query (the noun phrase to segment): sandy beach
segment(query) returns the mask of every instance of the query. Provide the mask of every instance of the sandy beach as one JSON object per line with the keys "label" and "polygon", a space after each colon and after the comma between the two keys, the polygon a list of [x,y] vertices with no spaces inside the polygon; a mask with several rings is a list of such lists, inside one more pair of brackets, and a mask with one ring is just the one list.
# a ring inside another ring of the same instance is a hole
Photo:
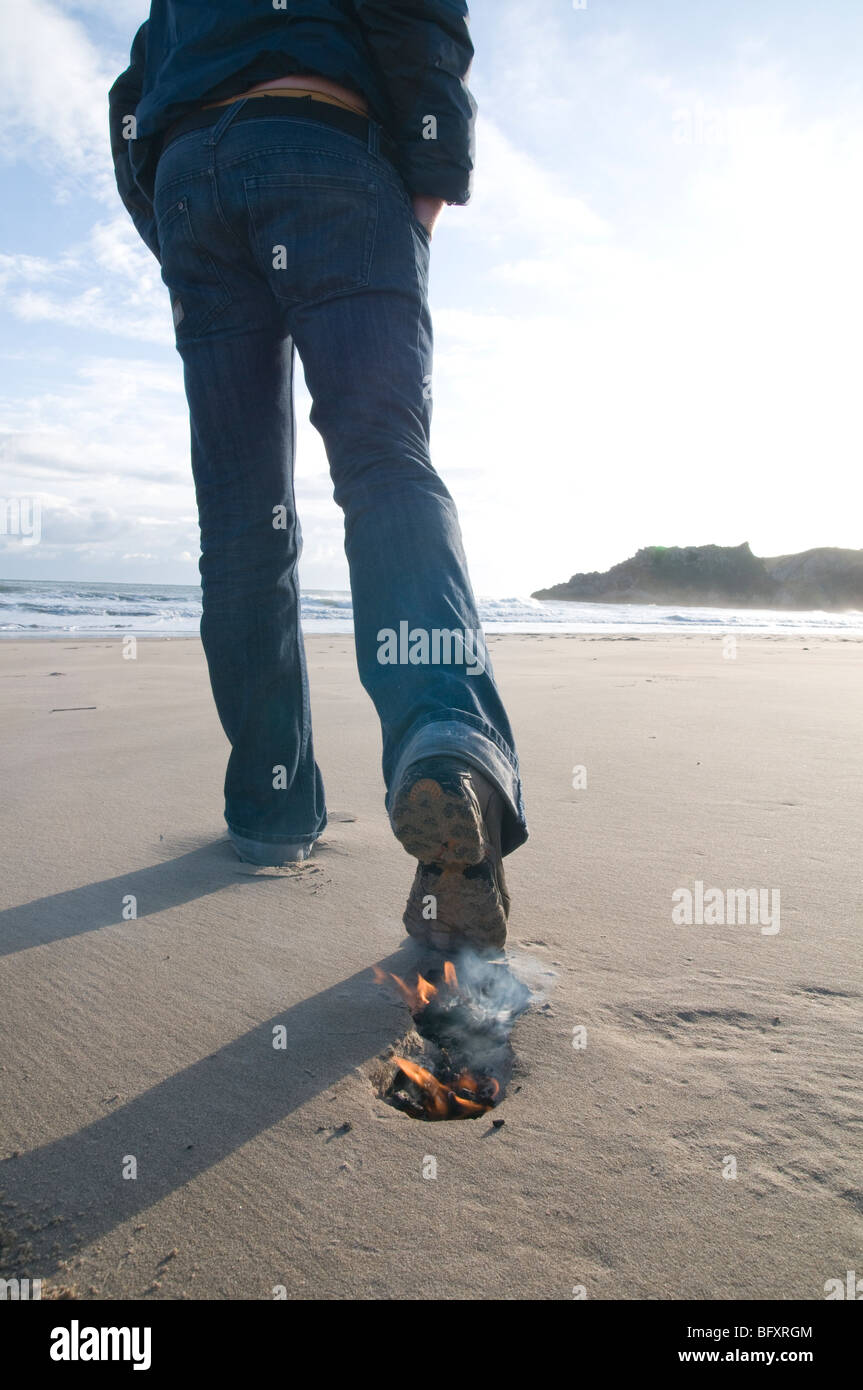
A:
{"label": "sandy beach", "polygon": [[[298,869],[256,870],[240,864],[227,840],[220,801],[226,753],[198,640],[141,640],[131,661],[118,640],[4,642],[0,648],[2,770],[0,1276],[43,1278],[46,1294],[109,1298],[313,1299],[823,1299],[825,1282],[863,1268],[861,866],[863,641],[850,637],[740,637],[732,659],[718,637],[505,636],[487,639],[520,752],[530,841],[505,862],[513,901],[509,946],[548,982],[548,992],[515,1025],[516,1072],[507,1097],[492,1114],[459,1123],[424,1124],[386,1104],[374,1090],[375,1066],[411,1025],[406,1005],[374,981],[372,965],[409,976],[420,958],[400,924],[414,866],[391,833],[384,809],[376,715],[356,676],[351,638],[307,638],[316,745],[332,820],[312,861]],[[673,894],[696,885],[781,893],[780,926],[673,922]]]}

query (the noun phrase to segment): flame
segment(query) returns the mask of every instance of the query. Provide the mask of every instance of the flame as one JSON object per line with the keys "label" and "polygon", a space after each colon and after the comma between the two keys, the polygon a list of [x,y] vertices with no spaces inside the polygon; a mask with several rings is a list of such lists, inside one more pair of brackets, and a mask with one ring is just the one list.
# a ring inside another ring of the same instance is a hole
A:
{"label": "flame", "polygon": [[498,1081],[492,1077],[486,1077],[481,1082],[476,1080],[469,1072],[463,1072],[455,1082],[455,1089],[464,1090],[478,1094],[481,1089],[487,1093],[489,1106],[493,1104],[499,1095],[500,1089]]}
{"label": "flame", "polygon": [[[389,976],[395,983],[412,1013],[417,1012],[428,1005],[432,998],[436,996],[438,992],[436,987],[418,973],[417,984],[413,989],[400,977],[394,974]],[[373,971],[377,983],[382,984],[389,977],[375,965]]]}
{"label": "flame", "polygon": [[420,1003],[425,1007],[437,993],[436,987],[426,980],[418,973],[417,993]]}
{"label": "flame", "polygon": [[465,1113],[473,1115],[484,1113],[489,1107],[479,1102],[458,1096],[453,1092],[449,1093],[451,1099],[464,1109]]}
{"label": "flame", "polygon": [[406,1076],[422,1089],[426,1097],[431,1113],[443,1117],[449,1113],[449,1097],[451,1093],[428,1070],[404,1058],[396,1057],[392,1058]]}
{"label": "flame", "polygon": [[448,1118],[453,1103],[460,1107],[465,1114],[481,1114],[490,1107],[475,1100],[459,1096],[449,1087],[442,1084],[431,1072],[408,1059],[394,1056],[393,1060],[403,1073],[423,1091],[427,1109],[433,1118]]}
{"label": "flame", "polygon": [[[442,1119],[458,1118],[483,1114],[496,1104],[500,1091],[500,1084],[492,1077],[484,1077],[479,1080],[467,1071],[462,1072],[455,1081],[448,1084],[441,1081],[429,1070],[406,1058],[395,1056],[392,1060],[400,1070],[421,1092],[423,1106],[428,1119]],[[375,964],[372,968],[376,982],[383,985],[388,978],[394,981],[411,1012],[416,1018],[439,993],[439,989],[418,972],[416,985],[412,988],[400,977],[394,974],[388,975]],[[443,968],[443,978],[448,992],[454,995],[460,990],[454,963],[446,961]]]}
{"label": "flame", "polygon": [[437,989],[418,972],[417,985],[413,989],[409,986],[399,977],[393,974],[392,977],[402,994],[412,1013],[414,1013],[427,1006],[430,1001],[437,993]]}

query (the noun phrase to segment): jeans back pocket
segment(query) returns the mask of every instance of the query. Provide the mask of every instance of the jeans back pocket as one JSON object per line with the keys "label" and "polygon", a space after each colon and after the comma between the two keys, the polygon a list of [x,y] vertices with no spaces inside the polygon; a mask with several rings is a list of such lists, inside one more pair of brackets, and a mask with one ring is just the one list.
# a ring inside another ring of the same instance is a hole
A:
{"label": "jeans back pocket", "polygon": [[232,297],[214,259],[196,239],[193,229],[190,196],[185,192],[173,198],[159,218],[157,231],[162,269],[162,278],[170,292],[174,327],[177,338],[193,337],[203,332],[218,314],[230,304]]}
{"label": "jeans back pocket", "polygon": [[361,288],[369,284],[378,216],[377,185],[367,177],[307,172],[292,174],[247,177],[244,181],[252,238],[260,266],[278,300],[293,304],[316,302]]}

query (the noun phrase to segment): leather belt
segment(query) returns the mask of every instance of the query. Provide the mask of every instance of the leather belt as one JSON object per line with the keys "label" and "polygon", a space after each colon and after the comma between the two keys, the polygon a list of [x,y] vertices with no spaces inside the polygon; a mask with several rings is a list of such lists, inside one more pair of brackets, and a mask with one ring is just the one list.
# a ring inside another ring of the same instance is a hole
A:
{"label": "leather belt", "polygon": [[[248,99],[233,120],[238,121],[264,117],[283,116],[330,125],[360,139],[368,145],[370,119],[360,114],[309,95],[289,95],[281,96],[265,95]],[[192,131],[214,125],[222,118],[226,102],[190,112],[169,127],[163,139],[163,151],[175,139]],[[398,147],[386,131],[380,128],[378,151],[392,163],[396,163]]]}

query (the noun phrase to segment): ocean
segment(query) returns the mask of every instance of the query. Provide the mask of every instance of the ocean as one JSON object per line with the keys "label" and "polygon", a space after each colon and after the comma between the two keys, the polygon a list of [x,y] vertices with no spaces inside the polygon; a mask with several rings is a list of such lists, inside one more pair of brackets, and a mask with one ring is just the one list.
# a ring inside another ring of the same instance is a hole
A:
{"label": "ocean", "polygon": [[[159,585],[0,580],[0,636],[10,638],[59,636],[98,637],[128,635],[174,637],[197,635],[201,613],[201,593],[198,585]],[[486,633],[603,633],[663,633],[698,632],[863,634],[863,612],[833,613],[616,604],[550,602],[517,597],[478,599],[480,618]],[[301,620],[305,633],[353,633],[350,593],[310,588],[301,595]]]}

